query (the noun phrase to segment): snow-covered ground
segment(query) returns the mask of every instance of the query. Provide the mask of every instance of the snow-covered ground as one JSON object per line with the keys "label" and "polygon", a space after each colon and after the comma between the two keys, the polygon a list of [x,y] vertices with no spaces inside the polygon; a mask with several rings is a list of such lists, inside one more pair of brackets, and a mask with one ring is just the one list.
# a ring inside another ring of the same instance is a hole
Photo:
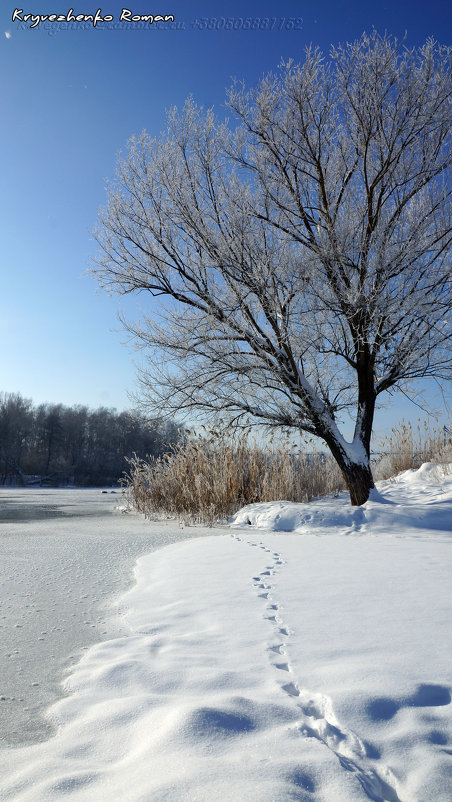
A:
{"label": "snow-covered ground", "polygon": [[407,802],[449,802],[452,798],[452,613],[451,580],[452,477],[429,465],[382,484],[364,508],[351,509],[345,496],[298,505],[283,502],[253,505],[240,511],[228,533],[176,544],[138,559],[135,587],[120,599],[131,634],[91,646],[66,681],[67,694],[48,713],[58,727],[57,735],[42,744],[0,752],[0,799],[21,802],[53,802],[59,800],[142,802],[351,802],[368,799]]}

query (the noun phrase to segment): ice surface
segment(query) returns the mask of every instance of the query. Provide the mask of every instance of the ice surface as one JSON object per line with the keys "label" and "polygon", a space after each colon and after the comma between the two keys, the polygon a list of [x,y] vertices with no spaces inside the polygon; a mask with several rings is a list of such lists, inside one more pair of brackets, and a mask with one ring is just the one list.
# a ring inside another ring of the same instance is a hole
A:
{"label": "ice surface", "polygon": [[426,467],[379,486],[379,492],[359,510],[348,508],[345,499],[328,499],[304,505],[252,505],[239,513],[229,534],[178,543],[138,559],[135,585],[122,599],[130,634],[92,646],[73,669],[65,684],[68,695],[52,706],[49,714],[59,730],[47,743],[0,752],[0,798],[17,802],[51,802],[65,798],[90,802],[107,799],[145,802],[233,802],[351,802],[371,799],[392,802],[449,802],[451,798],[452,715],[450,666],[452,478]]}
{"label": "ice surface", "polygon": [[133,584],[133,567],[138,556],[187,537],[203,533],[203,529],[186,531],[163,522],[152,530],[140,516],[121,514],[125,504],[120,491],[103,490],[4,489],[0,493],[0,743],[17,744],[47,738],[54,728],[43,715],[46,708],[62,694],[61,683],[63,672],[79,660],[83,649],[97,642],[129,631],[108,602],[120,594]]}

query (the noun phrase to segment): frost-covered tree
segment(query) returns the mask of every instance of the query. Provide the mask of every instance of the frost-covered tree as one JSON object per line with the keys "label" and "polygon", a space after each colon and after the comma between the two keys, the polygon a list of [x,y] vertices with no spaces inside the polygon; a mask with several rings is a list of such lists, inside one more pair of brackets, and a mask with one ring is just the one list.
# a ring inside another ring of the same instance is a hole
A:
{"label": "frost-covered tree", "polygon": [[14,476],[23,482],[21,462],[33,427],[33,412],[30,399],[24,399],[19,393],[8,393],[0,392],[0,484],[4,484]]}
{"label": "frost-covered tree", "polygon": [[[145,401],[170,412],[197,411],[296,429],[319,437],[326,443],[343,472],[354,506],[365,502],[373,485],[369,456],[375,404],[381,395],[423,377],[449,378],[452,372],[450,263],[447,258],[451,227],[449,171],[451,110],[450,51],[429,40],[421,49],[407,50],[389,37],[375,34],[333,49],[327,61],[316,48],[308,48],[303,66],[289,62],[251,91],[236,83],[227,97],[233,121],[221,122],[188,100],[182,112],[170,111],[166,133],[154,140],[145,133],[131,140],[96,234],[102,249],[95,270],[103,287],[122,293],[145,291],[162,298],[162,318],[152,311],[140,325],[129,326],[138,344],[149,352],[149,362],[140,375]],[[349,443],[338,429],[347,414],[354,418],[354,437]]]}

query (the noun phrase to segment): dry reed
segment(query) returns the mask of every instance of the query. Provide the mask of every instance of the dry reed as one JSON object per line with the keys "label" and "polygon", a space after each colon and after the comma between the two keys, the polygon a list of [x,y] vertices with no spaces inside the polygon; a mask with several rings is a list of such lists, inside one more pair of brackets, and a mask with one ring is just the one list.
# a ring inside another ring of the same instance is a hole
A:
{"label": "dry reed", "polygon": [[256,502],[282,500],[305,502],[317,496],[339,491],[344,485],[339,470],[333,460],[326,454],[308,454],[298,451],[292,443],[261,449],[246,436],[205,430],[200,434],[184,433],[178,443],[170,445],[166,454],[158,460],[141,460],[135,457],[130,460],[130,469],[126,480],[127,494],[131,507],[149,517],[160,515],[175,517],[186,523],[201,523],[211,525],[215,522],[227,518],[245,505]]}
{"label": "dry reed", "polygon": [[431,429],[427,421],[422,424],[419,420],[415,432],[410,422],[403,421],[393,428],[391,434],[383,441],[382,448],[383,455],[373,470],[376,479],[388,479],[405,470],[419,468],[425,461],[445,465],[452,463],[452,439],[450,435],[450,427]]}
{"label": "dry reed", "polygon": [[[287,442],[278,446],[269,445],[265,450],[249,439],[249,432],[241,436],[216,429],[209,431],[203,429],[202,433],[195,434],[186,430],[177,443],[168,445],[168,451],[162,458],[145,460],[134,457],[129,460],[129,471],[124,481],[129,505],[149,518],[162,515],[177,518],[185,523],[200,523],[209,525],[229,517],[242,507],[250,503],[280,500],[303,502],[344,489],[344,481],[334,460],[325,453],[307,453],[297,450],[293,443]],[[443,429],[431,430],[427,424],[419,424],[414,434],[411,424],[402,421],[383,442],[382,449],[384,455],[373,468],[375,479],[387,479],[405,470],[419,467],[423,462],[452,463],[452,440]]]}

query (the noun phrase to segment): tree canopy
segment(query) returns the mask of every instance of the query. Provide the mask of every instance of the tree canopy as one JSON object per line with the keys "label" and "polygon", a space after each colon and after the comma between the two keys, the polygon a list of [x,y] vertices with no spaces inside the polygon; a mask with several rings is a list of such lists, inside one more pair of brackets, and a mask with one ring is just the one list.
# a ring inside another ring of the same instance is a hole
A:
{"label": "tree canopy", "polygon": [[[424,377],[449,380],[452,372],[451,339],[450,233],[451,229],[450,144],[451,112],[450,50],[429,39],[421,48],[409,50],[390,37],[373,34],[333,48],[327,60],[315,46],[307,49],[303,64],[286,63],[251,90],[236,82],[227,94],[232,120],[220,120],[188,99],[182,111],[170,110],[166,132],[154,139],[145,132],[130,140],[127,154],[119,162],[116,182],[110,189],[107,208],[101,213],[97,236],[101,249],[95,270],[102,286],[121,293],[145,291],[163,300],[160,318],[152,311],[139,325],[126,324],[150,359],[140,375],[144,399],[157,411],[225,414],[237,420],[244,416],[269,426],[291,427],[320,437],[330,449],[345,476],[353,504],[364,503],[373,484],[369,461],[373,417],[378,396]],[[338,429],[346,414],[355,419],[354,439],[348,443]]]}

